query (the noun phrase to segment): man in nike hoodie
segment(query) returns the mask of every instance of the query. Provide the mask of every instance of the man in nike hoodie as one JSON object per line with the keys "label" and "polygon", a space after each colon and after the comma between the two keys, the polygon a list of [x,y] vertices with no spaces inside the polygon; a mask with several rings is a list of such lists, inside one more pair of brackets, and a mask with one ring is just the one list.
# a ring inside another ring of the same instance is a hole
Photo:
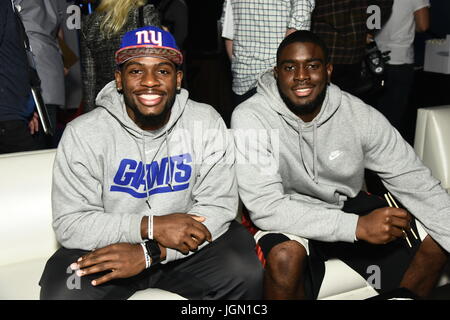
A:
{"label": "man in nike hoodie", "polygon": [[[256,95],[237,107],[232,116],[232,127],[234,131],[237,163],[236,168],[240,196],[254,225],[261,230],[254,234],[265,256],[265,297],[271,299],[310,298],[316,298],[322,278],[306,274],[307,264],[313,274],[323,272],[323,260],[338,256],[367,279],[371,274],[366,273],[371,264],[381,268],[381,285],[375,287],[380,293],[404,286],[418,296],[427,296],[435,285],[447,259],[447,253],[450,249],[450,197],[399,134],[378,111],[329,82],[332,66],[328,61],[327,48],[321,39],[309,31],[298,31],[285,38],[277,51],[277,66],[260,77]],[[363,186],[365,168],[376,171],[390,192],[407,210],[391,207],[379,197],[360,192]],[[425,227],[420,238],[411,214]]]}
{"label": "man in nike hoodie", "polygon": [[[237,212],[238,198],[234,165],[235,161],[233,143],[219,114],[210,106],[189,100],[187,91],[181,88],[182,73],[179,69],[183,59],[171,34],[156,27],[148,26],[125,33],[116,56],[117,65],[116,80],[105,86],[96,99],[98,108],[72,121],[67,127],[58,148],[54,166],[52,195],[53,225],[58,241],[62,246],[48,261],[40,282],[42,299],[126,299],[138,290],[149,288],[161,288],[191,299],[258,299],[262,297],[263,272],[254,250],[255,243],[250,233],[234,220]],[[79,278],[75,284],[69,281],[75,271]]]}

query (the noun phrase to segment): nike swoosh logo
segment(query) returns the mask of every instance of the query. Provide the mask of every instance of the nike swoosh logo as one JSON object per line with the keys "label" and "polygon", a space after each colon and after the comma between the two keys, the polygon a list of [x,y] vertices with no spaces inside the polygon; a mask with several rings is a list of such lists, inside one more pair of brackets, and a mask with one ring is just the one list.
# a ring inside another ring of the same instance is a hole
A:
{"label": "nike swoosh logo", "polygon": [[339,150],[337,150],[332,152],[331,152],[329,156],[329,160],[332,161],[334,160],[343,154],[343,152]]}

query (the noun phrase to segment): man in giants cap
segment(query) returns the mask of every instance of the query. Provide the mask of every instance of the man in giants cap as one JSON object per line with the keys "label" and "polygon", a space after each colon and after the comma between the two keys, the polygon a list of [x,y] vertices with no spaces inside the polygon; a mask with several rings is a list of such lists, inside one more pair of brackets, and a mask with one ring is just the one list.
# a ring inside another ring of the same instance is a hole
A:
{"label": "man in giants cap", "polygon": [[127,299],[138,290],[157,288],[171,291],[189,299],[258,299],[262,297],[262,269],[254,251],[255,244],[251,235],[234,220],[237,212],[238,199],[235,175],[233,143],[220,116],[211,106],[194,102],[188,98],[188,92],[180,87],[183,74],[180,69],[183,58],[171,34],[155,27],[148,26],[124,34],[120,49],[116,53],[117,70],[116,79],[105,86],[96,99],[97,109],[77,118],[67,126],[57,151],[54,169],[52,194],[53,226],[62,247],[49,259],[41,279],[41,299]]}

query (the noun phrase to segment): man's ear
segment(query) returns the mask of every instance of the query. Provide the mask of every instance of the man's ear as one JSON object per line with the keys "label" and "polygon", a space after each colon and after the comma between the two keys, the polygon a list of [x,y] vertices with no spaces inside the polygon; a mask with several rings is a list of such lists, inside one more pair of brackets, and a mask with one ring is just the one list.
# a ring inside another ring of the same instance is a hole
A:
{"label": "man's ear", "polygon": [[327,83],[330,84],[331,82],[331,77],[333,70],[333,65],[330,63],[329,62],[326,66],[327,78]]}
{"label": "man's ear", "polygon": [[181,88],[183,76],[184,75],[182,71],[180,70],[177,71],[176,80],[176,85],[177,91],[181,90]]}
{"label": "man's ear", "polygon": [[121,71],[120,70],[116,70],[115,73],[115,77],[116,87],[118,92],[121,93],[123,92],[122,79]]}
{"label": "man's ear", "polygon": [[273,74],[275,79],[279,78],[278,77],[278,68],[275,66],[273,69]]}

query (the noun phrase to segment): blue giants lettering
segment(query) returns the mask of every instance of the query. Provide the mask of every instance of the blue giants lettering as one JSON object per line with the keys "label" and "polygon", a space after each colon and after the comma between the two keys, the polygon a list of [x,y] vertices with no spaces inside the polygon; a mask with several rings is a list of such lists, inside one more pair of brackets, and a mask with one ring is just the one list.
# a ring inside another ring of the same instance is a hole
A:
{"label": "blue giants lettering", "polygon": [[[166,193],[184,190],[188,188],[192,172],[192,158],[190,154],[186,153],[181,155],[162,158],[159,162],[155,161],[149,164],[145,164],[145,171],[143,162],[130,159],[122,159],[113,180],[110,191],[117,192],[124,192],[129,194],[136,198],[143,198],[147,197],[147,190],[149,195],[160,193]],[[172,188],[168,185],[171,181]]]}
{"label": "blue giants lettering", "polygon": [[187,164],[183,163],[186,161],[186,163],[191,163],[192,159],[190,154],[182,154],[184,155],[174,156],[176,157],[171,157],[171,161],[173,161],[173,163],[172,167],[175,167],[179,169],[178,171],[174,173],[174,177],[175,181],[181,183],[189,181],[189,180],[191,176],[191,166]]}

